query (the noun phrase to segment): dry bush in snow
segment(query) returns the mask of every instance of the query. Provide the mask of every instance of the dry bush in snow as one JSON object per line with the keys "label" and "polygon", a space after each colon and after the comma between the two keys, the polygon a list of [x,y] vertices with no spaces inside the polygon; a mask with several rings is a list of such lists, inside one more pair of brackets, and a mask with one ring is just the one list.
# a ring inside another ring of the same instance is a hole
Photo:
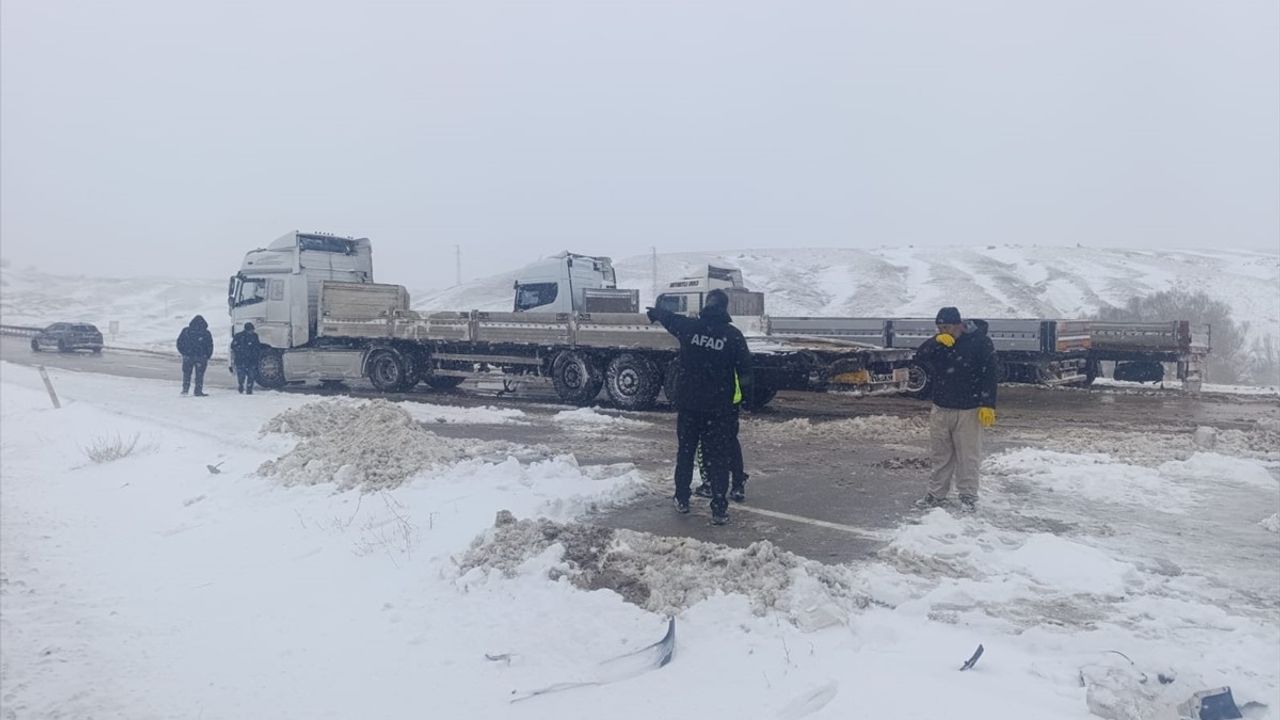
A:
{"label": "dry bush in snow", "polygon": [[86,457],[93,462],[99,464],[114,461],[129,456],[139,449],[138,444],[141,437],[136,432],[131,438],[124,438],[118,434],[112,437],[104,436],[97,438],[86,447],[81,448]]}

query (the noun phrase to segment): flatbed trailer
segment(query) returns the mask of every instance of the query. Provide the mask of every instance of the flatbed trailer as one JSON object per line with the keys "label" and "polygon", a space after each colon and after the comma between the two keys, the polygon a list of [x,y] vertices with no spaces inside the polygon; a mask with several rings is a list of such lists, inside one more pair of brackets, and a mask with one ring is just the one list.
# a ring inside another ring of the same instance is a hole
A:
{"label": "flatbed trailer", "polygon": [[[409,296],[402,286],[325,280],[319,283],[312,339],[298,347],[268,349],[274,357],[262,363],[262,378],[268,386],[307,380],[336,381],[367,377],[379,391],[402,392],[422,382],[434,388],[452,388],[465,380],[501,377],[507,381],[551,384],[563,402],[589,404],[604,390],[615,405],[629,409],[651,408],[662,394],[669,399],[678,391],[678,342],[662,326],[653,324],[641,313],[562,313],[461,311],[415,312],[409,308]],[[758,407],[767,403],[778,390],[880,392],[899,392],[909,383],[911,351],[871,346],[843,339],[747,336],[755,377],[755,396],[747,400]]]}
{"label": "flatbed trailer", "polygon": [[[1193,325],[1185,321],[1151,323],[1050,319],[988,319],[988,332],[997,352],[1000,381],[1054,385],[1089,385],[1100,374],[1103,361],[1117,361],[1122,372],[1128,364],[1141,377],[1163,376],[1163,363],[1176,364],[1177,377],[1189,391],[1198,391],[1203,377],[1204,361],[1210,349],[1208,328],[1193,333]],[[823,337],[848,339],[880,347],[913,350],[937,332],[933,319],[911,318],[769,317],[764,324],[771,335],[789,337]],[[912,365],[909,392],[927,397],[930,380],[924,367]]]}

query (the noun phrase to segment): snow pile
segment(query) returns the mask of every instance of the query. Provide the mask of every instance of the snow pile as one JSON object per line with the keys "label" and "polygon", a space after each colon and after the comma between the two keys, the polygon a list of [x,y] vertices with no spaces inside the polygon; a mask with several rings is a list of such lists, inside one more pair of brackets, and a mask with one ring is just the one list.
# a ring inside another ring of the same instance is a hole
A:
{"label": "snow pile", "polygon": [[443,438],[425,429],[403,409],[387,401],[375,400],[364,404],[329,402],[310,403],[277,415],[264,426],[264,432],[288,432],[304,438],[292,451],[277,459],[264,462],[258,469],[260,475],[278,477],[288,484],[315,484],[333,482],[341,489],[358,487],[368,490],[393,488],[420,471],[453,463],[467,456],[467,444]]}
{"label": "snow pile", "polygon": [[551,579],[565,578],[575,586],[586,590],[613,589],[628,602],[660,614],[674,615],[721,593],[744,595],[756,616],[776,612],[805,628],[842,621],[849,611],[869,605],[867,596],[854,590],[850,569],[824,565],[778,549],[769,541],[759,541],[741,550],[687,538],[676,538],[578,523],[557,523],[547,520],[518,520],[505,511],[499,514],[493,528],[478,540],[460,561],[462,573],[489,567],[511,576],[530,560],[553,551],[556,561],[546,570]]}
{"label": "snow pile", "polygon": [[1280,534],[1280,513],[1275,513],[1270,516],[1260,521],[1259,525],[1270,532]]}
{"label": "snow pile", "polygon": [[1075,427],[1068,433],[1058,431],[1029,429],[995,430],[1012,442],[1068,454],[1101,455],[1124,462],[1154,467],[1170,460],[1186,460],[1203,449],[1213,449],[1224,454],[1272,462],[1280,461],[1280,432],[1264,424],[1248,430],[1207,428],[1197,428],[1192,431],[1182,428],[1170,428],[1165,431],[1130,431],[1114,428]]}
{"label": "snow pile", "polygon": [[513,408],[502,408],[490,406],[483,406],[471,408],[415,402],[404,402],[397,405],[406,410],[414,419],[427,424],[475,424],[498,425],[528,425],[527,416],[523,411]]}
{"label": "snow pile", "polygon": [[650,424],[646,422],[616,415],[602,413],[591,407],[585,407],[572,410],[560,411],[552,418],[555,422],[570,425],[624,427],[642,427]]}
{"label": "snow pile", "polygon": [[832,421],[813,422],[810,418],[798,418],[776,423],[748,421],[744,423],[744,429],[753,432],[763,432],[775,441],[810,439],[833,439],[853,441],[899,441],[923,437],[928,432],[928,419],[924,417],[907,417],[883,415],[872,415]]}

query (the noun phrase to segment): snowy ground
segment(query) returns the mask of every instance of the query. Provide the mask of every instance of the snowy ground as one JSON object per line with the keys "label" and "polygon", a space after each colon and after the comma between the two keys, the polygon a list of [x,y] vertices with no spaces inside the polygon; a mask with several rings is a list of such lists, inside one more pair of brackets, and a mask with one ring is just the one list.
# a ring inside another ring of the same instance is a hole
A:
{"label": "snowy ground", "polygon": [[[590,466],[496,442],[457,443],[430,432],[438,424],[498,427],[543,421],[516,410],[467,409],[270,394],[180,399],[172,384],[52,371],[64,408],[55,411],[32,369],[0,363],[0,534],[0,714],[4,718],[145,718],[656,717],[1036,719],[1156,718],[1198,689],[1229,684],[1252,718],[1280,718],[1280,486],[1274,450],[1224,438],[1215,451],[1161,456],[1163,446],[1137,450],[1141,437],[1097,453],[1053,444],[1019,448],[988,458],[983,511],[963,517],[939,509],[897,529],[876,562],[829,567],[779,552],[766,542],[744,549],[583,526],[594,510],[665,490],[667,481],[624,465]],[[666,632],[666,612],[676,613],[676,655],[669,666],[633,675],[603,661],[643,648]],[[84,449],[115,437],[139,440],[135,453],[112,462],[92,463]],[[589,410],[562,413],[544,421],[607,433],[617,418]],[[519,701],[524,694],[558,684],[609,681]],[[980,642],[987,651],[972,672],[957,671]],[[415,447],[405,463],[379,454],[397,445]],[[522,522],[493,526],[501,509]]]}

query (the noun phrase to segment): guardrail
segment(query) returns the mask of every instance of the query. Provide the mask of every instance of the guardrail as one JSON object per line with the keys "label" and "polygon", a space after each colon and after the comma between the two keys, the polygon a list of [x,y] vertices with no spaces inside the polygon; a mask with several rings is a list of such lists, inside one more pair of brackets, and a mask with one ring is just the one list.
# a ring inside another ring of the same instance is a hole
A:
{"label": "guardrail", "polygon": [[[167,351],[142,348],[116,346],[103,344],[103,349],[118,352],[125,352],[159,357],[176,358],[181,356],[175,351]],[[44,328],[0,324],[0,335],[32,337],[41,332]],[[228,360],[226,355],[215,354],[209,361],[214,362],[219,362]]]}

